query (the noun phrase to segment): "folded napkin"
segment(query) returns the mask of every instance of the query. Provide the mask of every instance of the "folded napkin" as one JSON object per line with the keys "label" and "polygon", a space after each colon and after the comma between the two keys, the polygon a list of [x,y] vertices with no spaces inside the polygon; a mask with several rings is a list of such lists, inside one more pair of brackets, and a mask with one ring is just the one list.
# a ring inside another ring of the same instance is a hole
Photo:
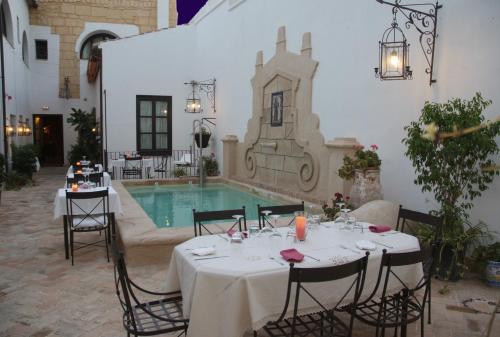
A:
{"label": "folded napkin", "polygon": [[300,262],[304,259],[304,255],[297,251],[296,249],[292,248],[293,249],[282,250],[280,253],[284,260],[291,262]]}
{"label": "folded napkin", "polygon": [[356,242],[356,247],[362,250],[374,250],[376,249],[376,245],[372,242],[367,240],[360,240]]}
{"label": "folded napkin", "polygon": [[213,247],[201,247],[199,248],[194,249],[190,252],[195,255],[202,256],[208,255],[215,254],[215,248]]}
{"label": "folded napkin", "polygon": [[388,225],[371,225],[368,227],[371,232],[377,233],[381,233],[392,230],[392,227]]}

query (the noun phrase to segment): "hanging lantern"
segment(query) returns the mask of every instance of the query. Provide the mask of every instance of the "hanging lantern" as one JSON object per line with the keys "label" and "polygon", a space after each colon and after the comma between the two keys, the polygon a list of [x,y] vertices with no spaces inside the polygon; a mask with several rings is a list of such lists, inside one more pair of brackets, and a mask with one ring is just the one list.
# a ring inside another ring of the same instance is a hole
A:
{"label": "hanging lantern", "polygon": [[17,134],[18,136],[22,136],[26,135],[24,133],[24,123],[21,121],[18,122],[17,130]]}
{"label": "hanging lantern", "polygon": [[396,21],[396,17],[395,15],[391,26],[383,34],[382,39],[379,43],[379,67],[374,68],[375,70],[375,76],[383,80],[403,80],[412,78],[412,71],[409,64],[409,45],[407,42],[406,38]]}
{"label": "hanging lantern", "polygon": [[5,128],[5,130],[6,136],[11,137],[15,135],[15,131],[14,127],[10,126],[12,125],[7,125]]}
{"label": "hanging lantern", "polygon": [[192,87],[192,91],[186,100],[186,107],[185,112],[190,113],[200,113],[202,112],[201,105],[201,101],[199,96],[196,92],[196,88],[197,82],[193,81],[189,83]]}
{"label": "hanging lantern", "polygon": [[29,136],[33,135],[32,134],[32,131],[30,126],[29,125],[29,118],[26,118],[26,121],[24,125],[24,135]]}

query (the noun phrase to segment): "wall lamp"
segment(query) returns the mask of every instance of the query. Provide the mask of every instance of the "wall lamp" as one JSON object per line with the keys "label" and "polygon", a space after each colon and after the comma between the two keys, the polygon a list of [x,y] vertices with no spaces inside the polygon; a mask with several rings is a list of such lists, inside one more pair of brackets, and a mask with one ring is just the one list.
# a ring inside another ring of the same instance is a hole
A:
{"label": "wall lamp", "polygon": [[413,74],[409,64],[409,46],[404,35],[397,22],[397,15],[401,14],[406,21],[404,24],[407,30],[413,27],[420,33],[419,42],[428,65],[424,72],[430,75],[429,86],[437,81],[433,78],[435,45],[437,36],[437,18],[438,10],[443,7],[439,3],[401,4],[401,0],[395,0],[392,2],[381,0],[375,0],[381,4],[392,6],[393,20],[391,26],[385,31],[379,44],[379,66],[374,68],[375,72],[375,76],[383,80],[406,79],[411,79]]}
{"label": "wall lamp", "polygon": [[199,113],[203,112],[200,99],[199,92],[204,92],[212,105],[212,109],[215,114],[216,110],[215,103],[216,81],[215,78],[210,80],[200,81],[192,81],[183,83],[186,85],[190,85],[192,89],[191,92],[186,100],[186,104],[185,113]]}
{"label": "wall lamp", "polygon": [[11,137],[16,135],[15,131],[14,127],[13,127],[10,125],[6,125],[5,130],[6,136]]}

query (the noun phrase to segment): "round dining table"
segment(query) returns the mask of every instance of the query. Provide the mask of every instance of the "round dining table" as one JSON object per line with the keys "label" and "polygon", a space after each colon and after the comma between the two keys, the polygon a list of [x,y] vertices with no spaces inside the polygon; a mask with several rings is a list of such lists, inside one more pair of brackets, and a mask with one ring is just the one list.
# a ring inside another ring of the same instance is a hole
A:
{"label": "round dining table", "polygon": [[[183,298],[183,315],[190,320],[187,335],[191,337],[240,337],[246,332],[262,328],[268,321],[277,319],[283,310],[285,301],[290,264],[281,257],[280,251],[293,248],[305,255],[303,262],[295,263],[295,267],[322,267],[342,264],[363,257],[366,252],[356,246],[362,240],[367,240],[373,243],[375,248],[370,254],[363,296],[368,296],[376,284],[383,248],[389,252],[403,252],[419,250],[419,243],[416,237],[395,231],[380,233],[373,233],[368,230],[369,223],[359,223],[356,229],[344,228],[343,224],[328,222],[308,230],[306,241],[298,241],[291,235],[292,229],[283,227],[276,230],[280,235],[270,232],[251,235],[240,243],[232,243],[227,234],[198,236],[175,247],[171,257],[166,279],[167,291],[181,290]],[[335,281],[308,285],[308,289],[318,298],[323,299],[323,303],[332,307],[341,300],[352,281],[352,277]],[[416,285],[423,276],[422,263],[396,268],[399,278],[409,286]],[[301,299],[299,309],[301,314],[317,311],[319,307],[315,302],[305,297]],[[389,291],[394,292],[399,291],[404,286],[396,279],[392,278],[388,286]],[[199,256],[201,247],[201,252],[210,252],[212,254]]]}

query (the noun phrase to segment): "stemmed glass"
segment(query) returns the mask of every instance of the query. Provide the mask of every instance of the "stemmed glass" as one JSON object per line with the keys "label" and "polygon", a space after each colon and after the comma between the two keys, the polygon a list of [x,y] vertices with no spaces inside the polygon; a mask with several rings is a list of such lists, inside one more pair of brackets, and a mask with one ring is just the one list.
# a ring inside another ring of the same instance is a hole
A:
{"label": "stemmed glass", "polygon": [[264,226],[260,231],[260,233],[267,232],[272,232],[272,230],[268,225],[267,219],[272,212],[273,211],[267,210],[265,210],[261,212],[264,214],[264,218],[263,220]]}
{"label": "stemmed glass", "polygon": [[243,215],[233,215],[232,217],[235,219],[238,224],[238,230],[239,232],[240,224],[240,219],[243,218]]}
{"label": "stemmed glass", "polygon": [[281,232],[280,234],[277,230],[278,218],[279,220],[280,216],[279,214],[271,214],[271,216],[269,216],[273,219],[274,223],[274,226],[273,231],[271,235],[272,236],[277,236],[281,237]]}
{"label": "stemmed glass", "polygon": [[344,218],[343,215],[342,215],[345,204],[343,201],[341,202],[339,202],[335,203],[339,206],[340,210],[340,214],[339,217],[336,218],[334,222],[346,222],[347,218]]}

